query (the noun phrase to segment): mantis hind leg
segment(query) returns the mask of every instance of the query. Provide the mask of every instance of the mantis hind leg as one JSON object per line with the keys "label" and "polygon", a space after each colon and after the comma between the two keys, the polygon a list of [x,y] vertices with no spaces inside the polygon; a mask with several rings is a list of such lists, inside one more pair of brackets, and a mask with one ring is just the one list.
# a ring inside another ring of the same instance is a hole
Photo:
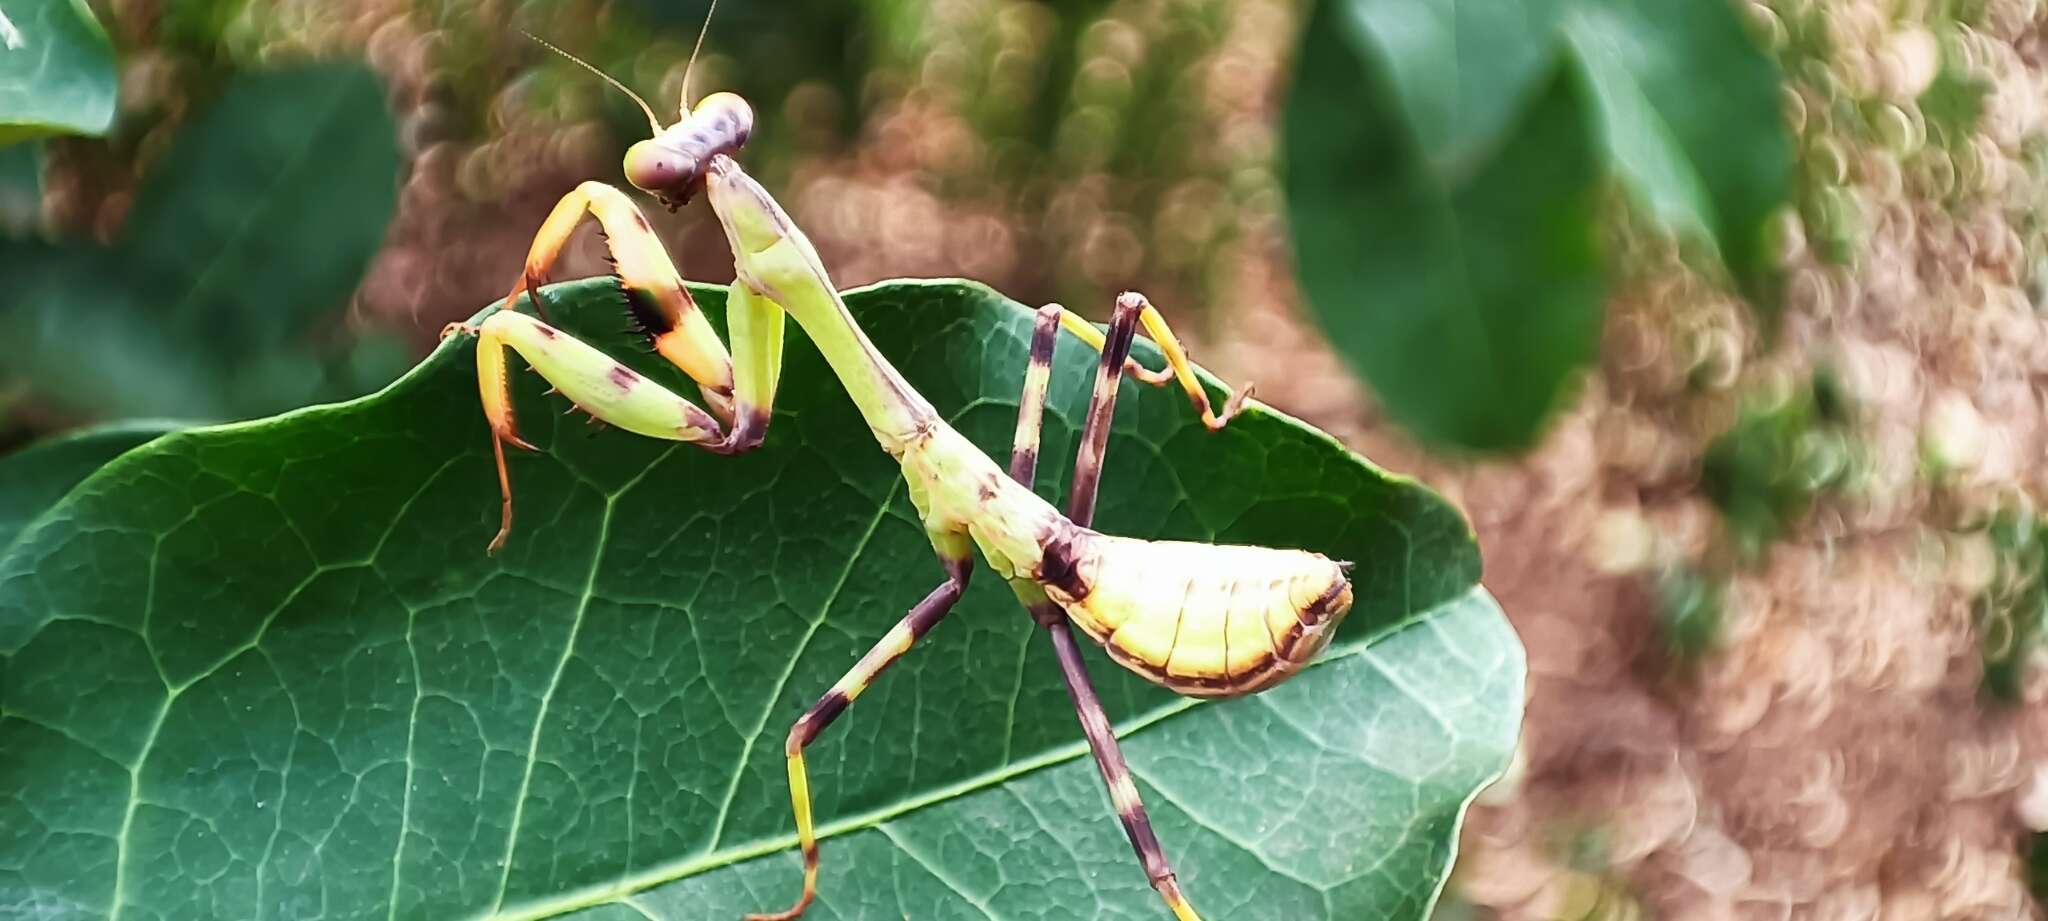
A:
{"label": "mantis hind leg", "polygon": [[951,611],[965,589],[972,566],[965,542],[934,536],[948,578],[906,614],[881,641],[871,648],[837,683],[803,713],[790,728],[785,750],[791,799],[804,866],[802,892],[792,907],[781,912],[746,915],[747,921],[792,921],[802,915],[816,898],[820,857],[815,831],[804,751],[890,666],[907,653],[915,643]]}
{"label": "mantis hind leg", "polygon": [[[1186,349],[1158,311],[1143,294],[1131,291],[1118,296],[1117,309],[1133,311],[1149,336],[1160,349],[1167,362],[1167,367],[1158,371],[1147,369],[1128,356],[1127,347],[1122,369],[1147,384],[1158,386],[1177,381],[1210,430],[1220,430],[1240,409],[1253,390],[1251,383],[1244,384],[1227,398],[1221,411],[1215,410],[1206,389],[1195,374]],[[1060,325],[1099,353],[1108,346],[1104,333],[1073,312],[1060,310]]]}
{"label": "mantis hind leg", "polygon": [[[1066,615],[1033,582],[1017,580],[1011,586],[1053,643],[1067,690],[1117,815],[1149,881],[1179,921],[1201,921],[1185,896],[1154,831],[1130,771],[1091,680]],[[1091,522],[1109,422],[1141,307],[1121,298],[1101,347],[1102,357],[1087,417],[1069,505],[1069,516],[1084,527]],[[1043,412],[1057,332],[1065,312],[1054,304],[1040,309],[1034,331],[1010,467],[1011,476],[1028,488],[1034,485]]]}

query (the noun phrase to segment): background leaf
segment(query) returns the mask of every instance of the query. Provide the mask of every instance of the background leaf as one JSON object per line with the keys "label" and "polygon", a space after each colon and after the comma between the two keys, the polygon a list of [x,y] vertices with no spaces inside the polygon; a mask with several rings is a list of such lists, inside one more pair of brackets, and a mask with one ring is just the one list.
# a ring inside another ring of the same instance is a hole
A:
{"label": "background leaf", "polygon": [[1599,176],[1582,123],[1577,86],[1557,72],[1497,144],[1498,155],[1474,159],[1469,170],[1447,172],[1432,164],[1384,87],[1381,67],[1340,22],[1341,4],[1323,3],[1307,29],[1286,114],[1287,190],[1302,288],[1333,343],[1369,381],[1389,413],[1409,431],[1430,441],[1489,450],[1530,444],[1569,376],[1595,354],[1605,282],[1594,249],[1593,202]]}
{"label": "background leaf", "polygon": [[219,418],[273,411],[331,395],[359,393],[389,377],[363,382],[304,361],[315,322],[349,299],[380,242],[395,206],[398,168],[395,127],[376,79],[358,64],[327,64],[239,76],[216,103],[184,131],[148,176],[112,248],[27,242],[0,244],[0,269],[16,286],[0,306],[0,331],[24,347],[10,350],[3,365],[25,376],[51,398],[103,415],[180,415]]}
{"label": "background leaf", "polygon": [[1774,301],[1766,289],[1774,274],[1764,238],[1769,215],[1788,199],[1792,154],[1780,102],[1781,75],[1775,61],[1751,38],[1733,4],[1674,2],[1670,0],[1581,0],[1565,23],[1571,51],[1584,69],[1613,170],[1659,224],[1684,236],[1714,243],[1731,274],[1765,307]]}
{"label": "background leaf", "polygon": [[[1394,98],[1377,101],[1387,117],[1401,117],[1417,148],[1438,172],[1452,173],[1467,159],[1493,157],[1500,135],[1522,119],[1520,112],[1533,89],[1553,72],[1555,65],[1554,35],[1568,13],[1569,0],[1476,3],[1469,0],[1341,0],[1318,3],[1319,22],[1303,35],[1306,43],[1317,33],[1335,28],[1356,54],[1377,63],[1380,76],[1370,86]],[[1358,92],[1362,85],[1354,83],[1325,88],[1333,92]]]}
{"label": "background leaf", "polygon": [[58,501],[73,487],[105,463],[132,448],[183,426],[179,423],[161,420],[140,420],[97,427],[40,442],[0,458],[0,551],[10,546],[21,530],[33,519]]}
{"label": "background leaf", "polygon": [[[780,746],[786,725],[941,576],[891,464],[802,337],[793,337],[775,425],[764,449],[737,459],[581,426],[518,374],[525,433],[547,450],[513,459],[521,525],[501,556],[483,554],[498,508],[468,340],[454,340],[385,392],[348,404],[166,437],[109,465],[51,510],[0,567],[0,902],[59,916],[101,916],[118,898],[166,917],[717,917],[783,905],[798,884]],[[1209,435],[1177,393],[1131,385],[1120,402],[1099,524],[1118,533],[1303,545],[1356,561],[1357,606],[1327,660],[1272,693],[1214,705],[1176,698],[1092,655],[1094,670],[1185,883],[1211,917],[1423,918],[1448,869],[1464,804],[1509,758],[1522,704],[1522,650],[1478,580],[1477,548],[1459,515],[1430,491],[1375,469],[1322,434],[1260,408]],[[879,684],[813,749],[812,776],[826,830],[824,894],[813,919],[990,916],[1161,917],[1089,764],[1047,646],[999,582],[982,572],[954,616]],[[1012,429],[1031,313],[975,284],[899,282],[847,297],[879,348],[976,443],[1000,449]],[[550,288],[552,315],[671,382],[625,334],[611,282]],[[1042,480],[1064,482],[1093,363],[1067,338],[1057,365]]]}
{"label": "background leaf", "polygon": [[14,144],[0,148],[0,240],[25,236],[40,223],[43,191],[43,174],[45,158],[43,141]]}
{"label": "background leaf", "polygon": [[117,83],[113,48],[84,0],[9,0],[0,6],[0,146],[33,137],[60,134],[103,135],[110,126],[115,112]]}
{"label": "background leaf", "polygon": [[1443,447],[1496,451],[1528,447],[1597,349],[1610,274],[1595,252],[1595,202],[1611,172],[1656,223],[1719,250],[1745,290],[1769,303],[1770,268],[1763,241],[1766,219],[1788,194],[1790,147],[1779,113],[1778,69],[1747,35],[1733,6],[1672,0],[1577,0],[1521,4],[1322,0],[1304,32],[1283,126],[1289,216],[1304,294],[1334,343],[1371,385],[1388,413],[1414,435]]}

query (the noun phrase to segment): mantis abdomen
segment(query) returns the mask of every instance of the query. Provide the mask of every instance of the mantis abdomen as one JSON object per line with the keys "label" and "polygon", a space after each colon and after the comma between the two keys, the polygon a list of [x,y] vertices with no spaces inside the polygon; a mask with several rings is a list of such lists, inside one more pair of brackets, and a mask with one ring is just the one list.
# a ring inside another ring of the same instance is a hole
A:
{"label": "mantis abdomen", "polygon": [[1326,646],[1353,599],[1344,564],[1308,551],[1121,538],[1069,525],[1046,540],[1038,581],[1075,624],[1101,644],[1121,664],[1180,694],[1198,697],[1230,697],[1258,691],[1291,676]]}

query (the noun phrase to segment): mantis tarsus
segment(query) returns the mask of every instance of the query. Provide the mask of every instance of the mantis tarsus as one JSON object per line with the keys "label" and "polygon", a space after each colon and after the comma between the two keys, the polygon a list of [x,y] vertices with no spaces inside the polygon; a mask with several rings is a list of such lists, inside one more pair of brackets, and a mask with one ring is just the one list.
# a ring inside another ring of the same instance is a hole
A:
{"label": "mantis tarsus", "polygon": [[[623,165],[629,182],[673,209],[704,190],[734,254],[737,278],[728,297],[730,353],[703,316],[644,216],[625,194],[606,184],[587,181],[563,198],[541,227],[506,305],[477,325],[458,324],[449,331],[474,334],[482,400],[491,431],[504,506],[493,552],[511,533],[513,504],[503,445],[530,447],[517,435],[504,349],[511,348],[558,391],[597,419],[634,433],[732,454],[758,447],[765,435],[780,373],[785,314],[793,317],[825,358],[880,444],[897,462],[946,577],[793,724],[786,745],[791,798],[804,862],[802,894],[787,911],[749,916],[752,921],[788,921],[802,915],[816,897],[819,860],[803,751],[881,674],[945,616],[966,589],[976,548],[1050,637],[1081,724],[1120,819],[1153,887],[1180,921],[1198,919],[1166,859],[1087,673],[1069,622],[1098,642],[1116,662],[1183,695],[1226,698],[1258,691],[1291,676],[1324,647],[1352,602],[1348,565],[1302,550],[1141,540],[1105,535],[1090,529],[1109,425],[1122,376],[1128,371],[1153,385],[1178,381],[1211,430],[1224,426],[1250,392],[1239,389],[1217,413],[1174,334],[1142,294],[1122,294],[1105,332],[1053,304],[1038,310],[1008,472],[951,427],[874,348],[847,310],[810,243],[779,205],[734,159],[752,127],[752,111],[738,95],[716,92],[690,109],[687,90],[681,120],[665,129],[647,108],[654,136],[631,147]],[[512,310],[522,290],[539,306],[539,284],[586,212],[604,229],[627,307],[657,352],[700,385],[702,408],[545,322]],[[1101,353],[1065,515],[1033,493],[1039,436],[1055,343],[1062,327]],[[1166,356],[1168,368],[1152,373],[1128,357],[1140,323]]]}

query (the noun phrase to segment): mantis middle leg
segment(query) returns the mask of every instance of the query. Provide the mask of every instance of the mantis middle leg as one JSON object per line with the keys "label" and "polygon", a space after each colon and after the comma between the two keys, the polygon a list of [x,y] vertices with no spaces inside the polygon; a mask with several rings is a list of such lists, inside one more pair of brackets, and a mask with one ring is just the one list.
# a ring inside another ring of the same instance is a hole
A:
{"label": "mantis middle leg", "polygon": [[749,914],[746,921],[792,921],[802,915],[816,898],[820,855],[813,822],[804,752],[886,669],[907,653],[917,641],[950,612],[965,589],[972,569],[969,544],[959,536],[934,534],[933,539],[948,578],[914,607],[836,683],[798,718],[789,731],[785,750],[790,793],[804,865],[802,891],[795,904],[784,912]]}
{"label": "mantis middle leg", "polygon": [[[1053,645],[1071,701],[1116,812],[1150,882],[1179,921],[1201,921],[1187,901],[1156,834],[1092,682],[1066,615],[1033,582],[1018,579],[1010,584],[1035,621],[1045,629]],[[1101,360],[1083,430],[1067,516],[1084,527],[1091,523],[1111,416],[1140,312],[1152,310],[1139,294],[1120,296],[1106,335],[1099,333]],[[1034,485],[1043,412],[1057,332],[1067,314],[1054,304],[1038,311],[1010,466],[1011,476],[1028,488]],[[1191,379],[1191,392],[1200,392],[1199,382]]]}

